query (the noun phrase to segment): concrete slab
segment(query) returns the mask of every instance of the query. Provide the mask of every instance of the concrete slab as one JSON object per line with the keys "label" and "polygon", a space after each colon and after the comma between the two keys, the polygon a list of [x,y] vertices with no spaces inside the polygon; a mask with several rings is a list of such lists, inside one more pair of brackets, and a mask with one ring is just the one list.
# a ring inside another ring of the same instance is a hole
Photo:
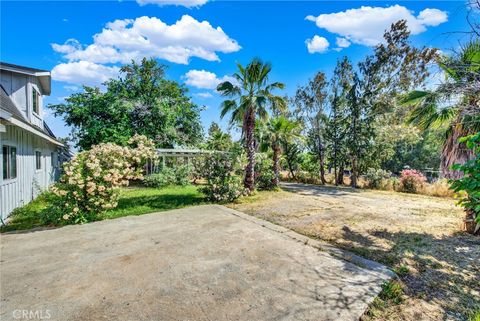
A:
{"label": "concrete slab", "polygon": [[22,320],[26,313],[42,316],[46,319],[67,321],[72,320],[247,320],[357,320],[380,290],[381,284],[392,276],[391,272],[379,264],[366,260],[355,261],[355,257],[334,249],[324,248],[321,244],[280,227],[227,208],[213,205],[195,207],[135,217],[129,217],[52,230],[1,235],[1,320]]}

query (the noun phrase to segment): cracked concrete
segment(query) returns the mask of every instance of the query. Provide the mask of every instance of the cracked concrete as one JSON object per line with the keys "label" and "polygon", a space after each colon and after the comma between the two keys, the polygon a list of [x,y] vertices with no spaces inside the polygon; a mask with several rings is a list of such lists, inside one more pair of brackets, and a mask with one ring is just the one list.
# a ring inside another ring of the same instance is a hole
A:
{"label": "cracked concrete", "polygon": [[1,235],[1,320],[13,320],[18,310],[48,312],[51,320],[249,320],[357,320],[380,290],[382,283],[392,277],[393,273],[381,265],[295,233],[287,229],[222,206],[208,205],[139,216],[134,216],[76,226],[69,226],[53,230]]}

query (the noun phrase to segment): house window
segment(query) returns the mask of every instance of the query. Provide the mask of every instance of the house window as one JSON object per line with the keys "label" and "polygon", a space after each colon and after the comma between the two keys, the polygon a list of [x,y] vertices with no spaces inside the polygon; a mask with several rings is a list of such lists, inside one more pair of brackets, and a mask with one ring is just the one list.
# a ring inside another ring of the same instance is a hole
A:
{"label": "house window", "polygon": [[16,153],[16,147],[5,145],[4,144],[2,148],[3,164],[3,179],[11,179],[16,178],[17,174]]}
{"label": "house window", "polygon": [[37,114],[39,114],[39,99],[40,95],[32,86],[32,101],[33,111]]}
{"label": "house window", "polygon": [[40,151],[36,151],[35,154],[36,165],[36,169],[39,170],[41,169],[41,155],[42,155]]}
{"label": "house window", "polygon": [[54,160],[55,153],[53,152],[51,152],[51,167],[55,167],[55,158]]}

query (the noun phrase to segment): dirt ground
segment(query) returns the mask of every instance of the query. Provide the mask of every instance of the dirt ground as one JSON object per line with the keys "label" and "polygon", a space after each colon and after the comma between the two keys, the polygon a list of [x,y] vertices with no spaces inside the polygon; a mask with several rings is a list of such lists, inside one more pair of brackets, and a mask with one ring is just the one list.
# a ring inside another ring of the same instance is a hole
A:
{"label": "dirt ground", "polygon": [[400,304],[387,304],[380,302],[371,305],[370,310],[361,320],[468,320],[474,311],[480,308],[480,238],[461,232],[463,213],[461,209],[455,206],[454,200],[449,199],[382,191],[357,190],[346,188],[324,187],[292,183],[284,183],[282,192],[262,192],[230,206],[238,210],[286,227],[305,235],[326,241],[334,245],[389,266],[399,274],[405,293]]}

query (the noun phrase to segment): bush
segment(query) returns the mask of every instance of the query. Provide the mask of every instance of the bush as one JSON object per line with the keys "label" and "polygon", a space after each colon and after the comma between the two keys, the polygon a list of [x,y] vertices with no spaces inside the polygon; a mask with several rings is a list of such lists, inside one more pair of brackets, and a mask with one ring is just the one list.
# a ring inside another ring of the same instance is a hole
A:
{"label": "bush", "polygon": [[480,232],[480,152],[480,131],[476,134],[461,138],[460,141],[466,143],[467,148],[471,149],[475,156],[473,159],[468,161],[464,164],[457,164],[453,166],[453,169],[463,172],[464,176],[459,179],[451,181],[451,186],[454,191],[459,194],[459,200],[458,204],[464,207],[467,214],[465,220],[465,226],[467,231],[475,234]]}
{"label": "bush", "polygon": [[447,179],[441,179],[429,184],[425,184],[422,194],[439,197],[453,197],[455,192],[451,189]]}
{"label": "bush", "polygon": [[417,193],[423,189],[426,182],[426,177],[420,172],[416,170],[412,169],[406,169],[401,172],[400,181],[400,189],[402,192],[413,193]]}
{"label": "bush", "polygon": [[143,179],[143,168],[148,159],[153,159],[156,155],[153,142],[144,136],[136,135],[129,140],[130,147],[124,147],[110,143],[101,144],[94,146],[89,150],[78,153],[69,162],[64,165],[64,173],[57,184],[50,189],[57,196],[50,206],[46,211],[47,215],[45,219],[46,223],[63,224],[82,223],[98,219],[104,212],[117,206],[119,188],[128,185],[130,179]]}
{"label": "bush", "polygon": [[184,186],[188,185],[190,182],[191,175],[193,170],[192,166],[187,165],[183,165],[181,166],[177,166],[174,168],[175,178],[175,185]]}
{"label": "bush", "polygon": [[386,171],[387,170],[370,168],[366,171],[365,178],[367,180],[367,184],[369,188],[376,189],[381,189],[384,184],[384,181],[388,180],[390,178],[391,174],[390,172]]}
{"label": "bush", "polygon": [[151,174],[145,177],[144,181],[144,185],[148,187],[160,188],[163,187],[170,185],[175,185],[175,173],[173,169],[168,167],[164,167],[160,172]]}
{"label": "bush", "polygon": [[192,170],[191,166],[185,165],[177,166],[172,168],[168,167],[161,169],[158,173],[154,173],[149,175],[145,177],[144,181],[144,185],[150,187],[159,188],[171,185],[177,185],[184,186],[188,185],[190,181],[190,177]]}
{"label": "bush", "polygon": [[242,171],[239,166],[237,156],[227,153],[213,153],[206,156],[205,157],[203,166],[199,170],[202,176],[206,181],[206,185],[200,189],[206,196],[208,200],[215,202],[230,202],[245,194],[246,190],[243,188],[241,175]]}
{"label": "bush", "polygon": [[272,168],[273,164],[272,160],[267,158],[261,154],[257,154],[257,158],[255,166],[255,182],[259,190],[273,190],[278,187],[274,183],[275,174]]}

